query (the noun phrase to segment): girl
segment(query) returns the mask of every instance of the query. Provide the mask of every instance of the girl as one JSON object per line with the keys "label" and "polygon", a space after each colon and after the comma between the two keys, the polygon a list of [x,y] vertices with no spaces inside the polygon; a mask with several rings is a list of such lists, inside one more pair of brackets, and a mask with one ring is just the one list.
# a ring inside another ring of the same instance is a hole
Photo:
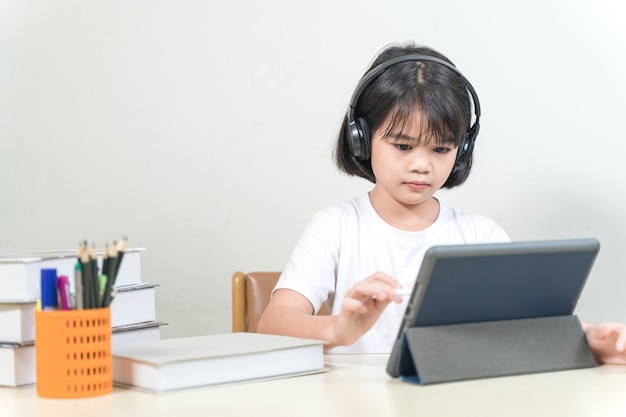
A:
{"label": "girl", "polygon": [[[506,232],[493,221],[482,216],[448,207],[433,196],[437,190],[462,185],[471,170],[473,145],[479,128],[480,106],[473,87],[445,56],[429,48],[408,44],[388,47],[377,57],[356,88],[336,144],[335,159],[339,168],[346,173],[367,179],[375,185],[370,192],[343,204],[318,211],[307,226],[277,284],[272,297],[258,325],[258,332],[281,334],[326,340],[328,353],[390,353],[406,305],[398,291],[401,287],[412,288],[425,251],[432,245],[482,243],[510,241]],[[621,324],[585,327],[597,355],[602,350],[601,360],[623,361],[626,332]],[[331,314],[327,316],[314,315],[326,301]]]}

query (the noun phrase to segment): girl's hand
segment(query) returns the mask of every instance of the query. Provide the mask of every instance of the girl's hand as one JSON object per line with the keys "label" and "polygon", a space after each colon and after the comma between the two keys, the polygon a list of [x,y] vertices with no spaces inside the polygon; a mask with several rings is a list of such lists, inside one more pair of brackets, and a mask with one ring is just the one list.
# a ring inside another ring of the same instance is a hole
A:
{"label": "girl's hand", "polygon": [[611,364],[626,365],[626,325],[621,323],[599,323],[601,324],[587,325],[583,324],[587,340],[594,353],[596,360],[600,363]]}
{"label": "girl's hand", "polygon": [[402,299],[395,291],[401,286],[395,279],[382,272],[378,272],[357,283],[347,292],[341,306],[341,310],[337,318],[334,330],[334,345],[350,345],[354,343],[369,330],[370,330],[380,316],[383,310],[392,302],[400,303]]}

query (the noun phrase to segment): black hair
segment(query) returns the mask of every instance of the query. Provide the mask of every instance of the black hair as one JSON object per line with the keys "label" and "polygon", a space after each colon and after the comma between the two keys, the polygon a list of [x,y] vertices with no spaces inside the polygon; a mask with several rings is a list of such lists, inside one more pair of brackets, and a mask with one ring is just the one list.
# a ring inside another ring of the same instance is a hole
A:
{"label": "black hair", "polygon": [[[472,120],[472,106],[470,96],[463,80],[457,73],[441,64],[427,61],[409,61],[392,65],[366,86],[356,103],[355,112],[356,117],[364,119],[373,135],[386,121],[390,121],[385,137],[395,128],[404,126],[417,109],[422,111],[427,119],[428,136],[438,144],[452,145],[456,147],[465,139]],[[335,145],[335,161],[339,169],[347,174],[362,177],[374,183],[376,182],[369,158],[362,160],[353,155],[349,142],[347,115],[344,120]],[[409,43],[402,45],[393,45],[383,50],[375,59],[366,73],[383,62],[401,56],[415,54],[432,56],[452,64],[450,60],[440,53],[430,48]],[[472,163],[471,152],[465,160],[464,168],[455,172],[447,179],[442,188],[450,188],[462,184],[468,176]]]}

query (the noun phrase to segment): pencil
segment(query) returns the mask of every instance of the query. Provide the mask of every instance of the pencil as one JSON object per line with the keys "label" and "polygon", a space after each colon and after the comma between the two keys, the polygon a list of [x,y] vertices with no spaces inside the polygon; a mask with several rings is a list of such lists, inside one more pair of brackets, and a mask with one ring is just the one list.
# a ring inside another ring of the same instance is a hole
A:
{"label": "pencil", "polygon": [[117,248],[118,258],[117,258],[115,270],[114,275],[114,280],[115,280],[119,271],[119,269],[121,265],[122,259],[125,253],[127,245],[127,237],[124,236],[120,242],[118,243]]}
{"label": "pencil", "polygon": [[101,275],[107,275],[108,273],[108,266],[109,256],[108,252],[109,248],[108,242],[106,245],[105,243],[105,248],[103,254],[103,259],[101,271]]}
{"label": "pencil", "polygon": [[114,241],[109,253],[109,260],[107,269],[106,273],[108,277],[112,278],[113,277],[116,266],[118,254],[117,251],[117,243],[118,242]]}
{"label": "pencil", "polygon": [[75,294],[75,309],[83,309],[83,284],[80,259],[77,260],[74,271],[75,272],[74,276]]}
{"label": "pencil", "polygon": [[92,287],[91,268],[88,249],[86,240],[79,248],[79,255],[81,267],[81,273],[83,284],[83,308],[87,309],[92,308],[91,303],[92,298],[92,294],[91,285]]}
{"label": "pencil", "polygon": [[119,242],[114,244],[114,251],[110,258],[108,269],[109,271],[108,279],[106,283],[105,295],[103,299],[102,306],[105,307],[109,306],[113,298],[114,287],[121,264],[127,245],[127,238],[125,235]]}
{"label": "pencil", "polygon": [[101,307],[108,307],[111,301],[111,294],[115,278],[114,275],[116,267],[117,262],[118,262],[117,243],[114,241],[109,253],[108,258],[107,270],[102,273],[107,275],[107,279],[102,300]]}
{"label": "pencil", "polygon": [[92,248],[89,254],[90,254],[91,280],[92,278],[92,301],[91,301],[93,308],[97,308],[100,304],[99,295],[99,286],[100,288],[99,282],[97,262],[97,253],[94,245],[92,243]]}

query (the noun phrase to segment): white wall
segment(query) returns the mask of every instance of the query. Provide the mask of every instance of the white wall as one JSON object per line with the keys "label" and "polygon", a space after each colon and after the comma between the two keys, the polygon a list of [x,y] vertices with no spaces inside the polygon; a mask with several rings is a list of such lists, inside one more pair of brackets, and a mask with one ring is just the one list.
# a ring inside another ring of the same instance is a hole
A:
{"label": "white wall", "polygon": [[158,317],[170,323],[162,332],[167,337],[230,331],[230,276],[234,270],[281,270],[298,236],[314,210],[349,199],[370,187],[365,181],[341,175],[332,164],[331,147],[354,86],[374,55],[389,42],[412,40],[434,47],[449,56],[472,82],[481,99],[483,114],[474,172],[463,188],[439,194],[445,202],[495,218],[518,240],[595,236],[603,246],[578,311],[585,320],[626,320],[624,271],[626,267],[626,194],[622,191],[626,102],[626,9],[619,0],[593,0],[504,2],[493,0],[379,0],[298,2],[275,0],[204,1],[190,0],[81,1],[2,0],[0,8],[0,252],[72,248],[85,237],[101,246],[126,234],[131,246],[146,247],[143,280],[158,284]]}

